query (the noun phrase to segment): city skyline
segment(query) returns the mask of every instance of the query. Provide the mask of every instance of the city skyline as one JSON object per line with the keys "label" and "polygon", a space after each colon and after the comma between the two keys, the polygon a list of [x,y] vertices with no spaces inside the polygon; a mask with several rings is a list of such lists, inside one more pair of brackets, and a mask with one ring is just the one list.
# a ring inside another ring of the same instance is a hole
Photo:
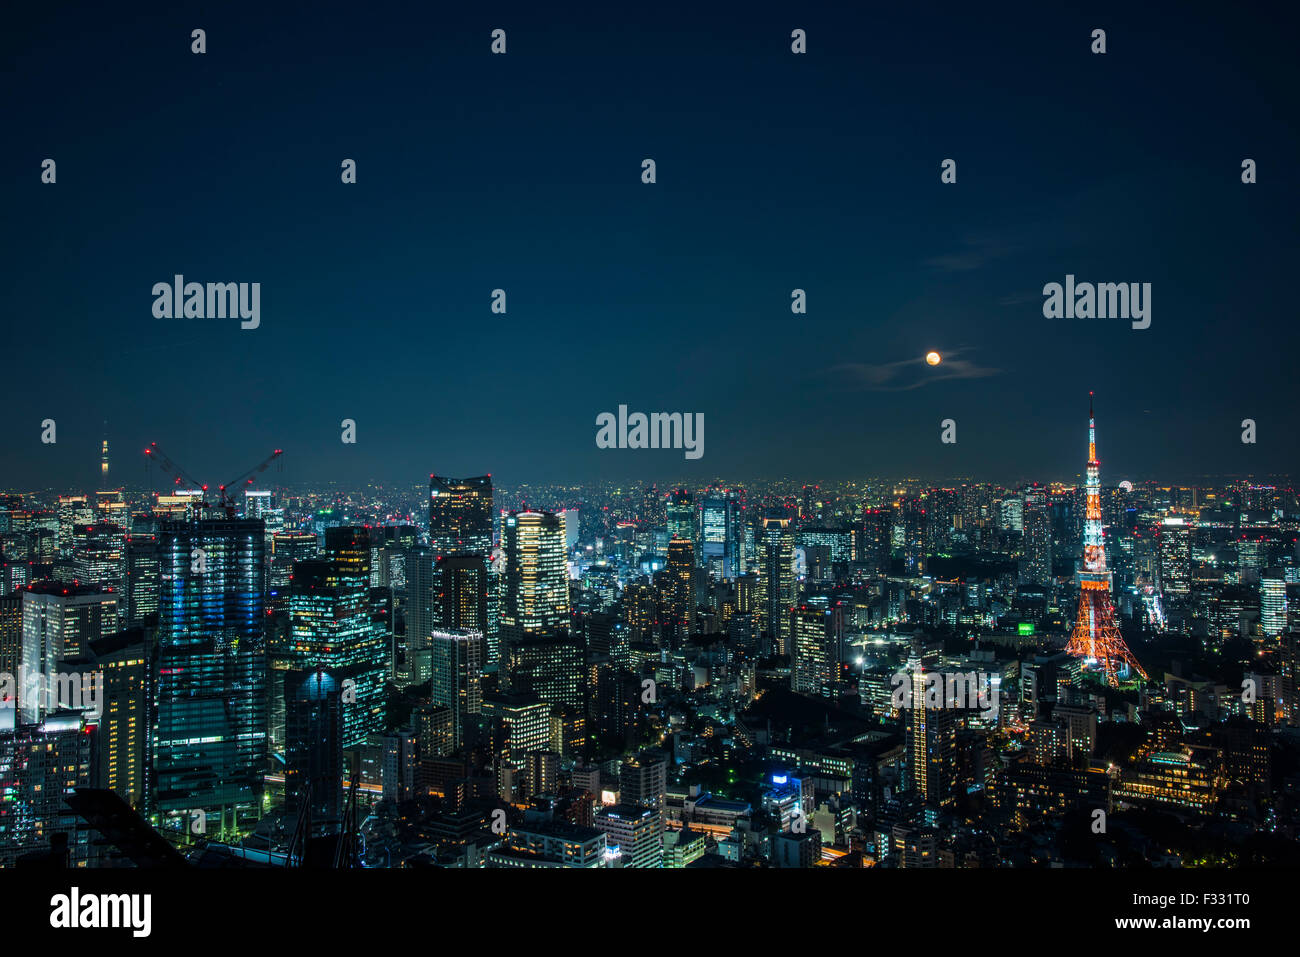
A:
{"label": "city skyline", "polygon": [[[793,482],[838,484],[927,483],[937,487],[955,484],[991,485],[1012,488],[1035,484],[1083,484],[1087,470],[1086,460],[1074,471],[1048,475],[1045,470],[1026,469],[1016,474],[995,476],[950,472],[941,474],[877,470],[856,475],[806,472],[799,474],[675,474],[666,469],[620,478],[573,475],[560,479],[502,481],[499,471],[487,475],[498,488],[517,490],[532,487],[562,488],[568,486],[602,485],[707,487],[714,485]],[[93,446],[94,461],[76,470],[88,477],[79,483],[73,476],[60,483],[29,486],[27,490],[90,490],[94,488],[115,488],[162,493],[169,489],[206,487],[214,500],[220,493],[220,483],[203,479],[204,472],[188,472],[188,467],[169,460],[167,467],[159,469],[146,459],[142,448],[139,461],[145,472],[133,481],[122,473],[132,471],[131,464],[121,464],[120,451],[101,437]],[[373,476],[366,480],[348,481],[325,476],[294,476],[293,457],[276,462],[276,472],[258,472],[251,483],[233,489],[234,494],[253,489],[318,488],[322,486],[414,488],[422,484],[420,474],[410,478]],[[1124,482],[1191,487],[1246,480],[1269,484],[1289,485],[1294,478],[1291,472],[1214,472],[1170,474],[1117,470],[1108,462],[1109,488]],[[628,450],[628,454],[674,455],[671,450]],[[173,479],[180,471],[196,480],[192,483]],[[276,448],[274,458],[278,460],[288,451]],[[13,485],[3,491],[24,491],[22,487]]]}
{"label": "city skyline", "polygon": [[[1291,279],[1300,248],[1295,16],[1267,5],[788,4],[638,6],[210,3],[181,0],[159,9],[74,2],[7,11],[0,47],[7,82],[0,304],[11,332],[0,450],[0,902],[41,931],[93,928],[193,945],[208,901],[225,901],[220,935],[402,950],[385,929],[462,897],[461,925],[497,929],[505,900],[517,925],[554,939],[610,924],[611,908],[550,893],[547,870],[640,870],[652,905],[677,870],[708,870],[714,886],[787,880],[773,870],[853,871],[807,897],[888,945],[917,946],[916,914],[959,884],[946,936],[1008,941],[1039,924],[1059,935],[1063,901],[1081,939],[1099,930],[1288,928],[1275,869],[1300,870],[1300,431],[1292,367],[1300,350]],[[803,924],[760,911],[756,922],[726,900],[692,902],[684,929]],[[463,894],[492,871],[533,871],[529,895]]]}

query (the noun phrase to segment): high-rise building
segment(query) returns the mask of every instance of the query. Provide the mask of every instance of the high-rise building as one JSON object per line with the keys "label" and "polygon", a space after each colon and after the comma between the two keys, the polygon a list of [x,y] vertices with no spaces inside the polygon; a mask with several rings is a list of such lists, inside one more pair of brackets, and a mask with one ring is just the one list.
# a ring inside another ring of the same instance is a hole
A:
{"label": "high-rise building", "polygon": [[198,519],[160,522],[159,678],[152,757],[156,776],[155,809],[166,816],[202,811],[208,835],[239,826],[244,815],[259,815],[268,735],[267,666],[264,632],[265,604],[264,525],[258,520]]}
{"label": "high-rise building", "polygon": [[492,546],[492,511],[493,493],[490,475],[464,479],[455,479],[431,475],[429,508],[430,544],[436,555],[446,555],[461,552],[471,552],[483,555],[490,553]]}
{"label": "high-rise building", "polygon": [[917,793],[923,802],[930,805],[944,806],[952,803],[956,796],[957,758],[955,709],[947,706],[927,707],[927,677],[919,651],[914,650],[907,663],[908,676],[911,683],[911,699],[906,714],[906,766],[909,789]]}
{"label": "high-rise building", "polygon": [[429,542],[435,562],[439,556],[472,554],[482,558],[486,574],[483,580],[483,603],[487,621],[479,627],[483,631],[487,656],[484,660],[485,667],[497,661],[501,615],[501,583],[493,561],[493,488],[490,474],[471,478],[456,479],[430,475],[429,526]]}
{"label": "high-rise building", "polygon": [[300,670],[323,668],[329,670],[354,669],[348,677],[352,694],[344,696],[344,747],[353,747],[383,730],[385,715],[385,684],[389,669],[388,636],[377,621],[370,586],[370,554],[368,529],[357,526],[327,527],[325,557],[296,564],[290,595],[292,659]]}
{"label": "high-rise building", "polygon": [[1157,530],[1161,590],[1167,597],[1188,595],[1191,589],[1191,555],[1194,526],[1186,518],[1174,516],[1163,519]]}
{"label": "high-rise building", "polygon": [[999,510],[1001,527],[1014,532],[1023,532],[1024,528],[1023,519],[1023,499],[1018,497],[1013,497],[1002,500]]}
{"label": "high-rise building", "polygon": [[656,590],[644,579],[630,582],[625,586],[621,597],[622,605],[622,617],[627,626],[628,641],[638,643],[657,638],[658,616],[658,600]]}
{"label": "high-rise building", "polygon": [[586,676],[584,648],[580,636],[560,633],[553,635],[529,637],[509,643],[503,669],[499,672],[503,687],[509,691],[535,694],[541,700],[553,705],[566,707],[576,712],[586,712]]}
{"label": "high-rise building", "polygon": [[440,599],[435,570],[436,553],[429,546],[416,546],[406,551],[405,660],[400,673],[396,676],[401,683],[411,685],[421,684],[429,678],[429,660],[430,638],[438,624]]}
{"label": "high-rise building", "polygon": [[152,723],[154,680],[151,638],[144,628],[132,628],[89,641],[87,653],[78,659],[62,661],[61,668],[67,672],[92,675],[99,685],[99,714],[86,714],[86,720],[96,736],[96,779],[93,786],[115,791],[132,807],[144,809],[151,775],[149,742]]}
{"label": "high-rise building", "polygon": [[1260,593],[1261,629],[1264,635],[1269,636],[1281,635],[1286,629],[1288,608],[1285,577],[1281,568],[1271,567],[1261,573],[1259,589]]}
{"label": "high-rise building", "polygon": [[84,825],[64,800],[78,789],[95,786],[94,746],[91,735],[86,734],[83,714],[72,712],[54,712],[37,724],[0,725],[0,836],[0,868],[11,867],[26,853],[51,847],[57,836],[66,840],[69,866],[83,868],[94,853],[93,831]]}
{"label": "high-rise building", "polygon": [[607,852],[611,866],[629,868],[662,868],[664,823],[662,812],[656,808],[648,808],[626,803],[620,803],[603,808],[594,816],[594,826],[606,834]]}
{"label": "high-rise building", "polygon": [[908,576],[919,576],[924,573],[929,552],[931,523],[927,518],[925,503],[920,498],[903,498],[896,503],[894,520],[895,530],[895,538],[902,552],[904,574]]}
{"label": "high-rise building", "polygon": [[1045,586],[1050,583],[1052,576],[1052,520],[1049,495],[1046,490],[1033,485],[1023,491],[1020,501],[1020,523],[1023,530],[1023,547],[1019,578],[1021,583]]}
{"label": "high-rise building", "polygon": [[118,595],[93,585],[51,581],[29,585],[23,592],[21,678],[19,685],[20,720],[29,724],[38,724],[45,715],[71,703],[55,700],[63,688],[54,680],[61,660],[82,658],[87,654],[90,642],[117,630]]}
{"label": "high-rise building", "polygon": [[701,513],[699,564],[708,570],[713,579],[733,579],[739,575],[743,559],[742,508],[736,491],[724,491],[712,494],[705,499]]}
{"label": "high-rise building", "polygon": [[319,550],[318,538],[314,532],[298,531],[282,531],[272,535],[271,540],[272,553],[268,578],[268,605],[278,611],[288,610],[292,576],[295,564],[317,557]]}
{"label": "high-rise building", "polygon": [[[20,674],[23,642],[23,591],[16,591],[8,594],[0,595],[0,674],[16,676]],[[16,707],[16,701],[6,701],[0,695],[0,707]]]}
{"label": "high-rise building", "polygon": [[668,614],[668,629],[676,641],[683,641],[694,632],[695,612],[695,600],[694,581],[695,566],[692,542],[676,538],[669,543],[666,568],[667,584],[665,589]]}
{"label": "high-rise building", "polygon": [[696,512],[692,493],[685,489],[677,489],[671,493],[667,508],[667,526],[670,539],[680,539],[694,543],[697,537]]}
{"label": "high-rise building", "polygon": [[635,758],[621,765],[619,775],[619,794],[622,802],[663,810],[666,804],[667,764],[665,758],[652,752],[643,752]]}
{"label": "high-rise building", "polygon": [[762,523],[762,536],[758,546],[760,558],[759,599],[760,622],[767,636],[767,653],[787,654],[790,634],[790,611],[797,600],[797,584],[795,568],[794,535],[789,518],[765,518]]}
{"label": "high-rise building", "polygon": [[102,522],[74,526],[73,566],[76,580],[96,584],[115,592],[122,592],[125,578],[125,554],[126,534],[123,526]]}
{"label": "high-rise building", "polygon": [[501,631],[503,644],[532,635],[544,635],[569,626],[570,613],[568,580],[563,522],[553,513],[538,511],[510,512],[503,522],[503,547],[505,563]]}
{"label": "high-rise building", "polygon": [[61,555],[72,555],[74,530],[77,525],[86,525],[94,523],[94,509],[84,495],[59,496],[57,503],[58,533],[58,547]]}
{"label": "high-rise building", "polygon": [[[470,629],[486,636],[488,625],[487,609],[488,571],[486,558],[477,552],[439,556],[434,565],[434,579],[437,590],[434,606],[435,622],[438,627],[449,629]],[[485,643],[482,661],[487,662],[488,650]]]}
{"label": "high-rise building", "polygon": [[528,754],[549,749],[551,704],[539,700],[534,694],[497,694],[483,695],[482,713],[486,719],[497,724],[502,731],[497,752],[498,760],[523,769]]}
{"label": "high-rise building", "polygon": [[870,575],[887,575],[890,570],[892,554],[892,516],[889,509],[875,508],[866,508],[863,512],[863,519],[857,544],[857,560]]}
{"label": "high-rise building", "polygon": [[802,694],[834,696],[841,670],[844,627],[843,607],[837,603],[827,607],[801,605],[791,611],[791,654],[792,658],[791,689]]}
{"label": "high-rise building", "polygon": [[458,630],[435,628],[430,636],[431,704],[450,709],[453,729],[452,744],[453,750],[465,744],[468,723],[482,711],[481,677],[482,673],[482,636],[480,632],[469,629]]}
{"label": "high-rise building", "polygon": [[344,780],[343,751],[344,680],[355,670],[346,668],[334,671],[324,668],[287,670],[284,677],[286,727],[285,784],[285,812],[289,820],[295,820],[305,802],[310,802],[311,836],[336,833],[342,819]]}
{"label": "high-rise building", "polygon": [[128,626],[137,625],[158,612],[160,591],[160,561],[158,536],[154,533],[133,533],[126,536],[125,575],[124,589],[126,604],[125,621]]}

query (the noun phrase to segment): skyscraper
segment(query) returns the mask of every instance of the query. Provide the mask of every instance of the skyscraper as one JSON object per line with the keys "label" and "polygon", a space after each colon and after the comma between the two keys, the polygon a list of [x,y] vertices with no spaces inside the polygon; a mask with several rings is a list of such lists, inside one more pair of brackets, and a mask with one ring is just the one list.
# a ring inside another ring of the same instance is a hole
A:
{"label": "skyscraper", "polygon": [[0,869],[13,866],[23,854],[50,847],[56,835],[66,835],[71,867],[83,867],[94,853],[93,830],[84,825],[64,800],[78,788],[94,787],[95,765],[92,737],[86,733],[83,715],[70,712],[55,712],[38,724],[20,724],[9,731],[0,726],[0,843]]}
{"label": "skyscraper", "polygon": [[474,555],[481,557],[485,573],[481,584],[486,620],[480,627],[484,636],[486,656],[484,666],[497,661],[501,613],[501,585],[498,574],[493,567],[493,488],[490,474],[460,480],[430,474],[429,541],[435,562],[439,556]]}
{"label": "skyscraper", "polygon": [[1261,629],[1264,635],[1271,636],[1281,635],[1286,629],[1288,607],[1286,591],[1286,583],[1283,570],[1277,567],[1270,567],[1260,574],[1260,584]]}
{"label": "skyscraper", "polygon": [[453,749],[461,747],[466,741],[466,725],[471,716],[479,714],[482,708],[481,676],[482,670],[481,648],[482,634],[473,630],[456,630],[435,628],[430,637],[431,700],[433,705],[446,707],[451,711],[453,728]]}
{"label": "skyscraper", "polygon": [[1050,583],[1052,576],[1052,521],[1049,498],[1046,490],[1035,486],[1024,489],[1020,502],[1020,519],[1023,532],[1023,555],[1020,567],[1020,582],[1044,587]]}
{"label": "skyscraper", "polygon": [[343,753],[343,680],[351,675],[352,669],[331,670],[324,668],[288,670],[284,676],[286,728],[285,783],[285,811],[289,820],[295,820],[305,801],[310,802],[311,836],[336,833],[342,818],[344,780]]}
{"label": "skyscraper", "polygon": [[907,663],[908,679],[911,683],[911,698],[906,714],[906,765],[909,790],[915,791],[925,804],[942,806],[952,803],[955,797],[957,767],[955,710],[943,699],[938,707],[927,707],[927,684],[929,679],[925,671],[919,647],[915,647]]}
{"label": "skyscraper", "polygon": [[72,551],[75,526],[94,523],[94,511],[84,495],[59,496],[57,504],[58,526],[58,544],[60,554],[70,555]]}
{"label": "skyscraper", "polygon": [[151,778],[149,745],[153,706],[154,678],[150,637],[143,628],[132,628],[89,641],[86,655],[60,663],[63,669],[84,675],[94,674],[100,686],[100,714],[87,716],[96,736],[95,786],[115,791],[132,807],[143,808],[146,803],[148,785]]}
{"label": "skyscraper", "polygon": [[499,673],[503,689],[517,693],[531,693],[549,704],[566,707],[576,713],[584,713],[586,706],[585,653],[580,637],[576,635],[557,634],[513,640],[507,648],[507,656]]}
{"label": "skyscraper", "polygon": [[692,542],[674,538],[669,544],[666,570],[667,580],[666,596],[669,615],[668,627],[676,641],[683,641],[693,633],[695,616],[694,574],[695,568]]}
{"label": "skyscraper", "polygon": [[430,544],[436,554],[446,555],[461,552],[471,552],[483,555],[490,553],[492,546],[492,509],[493,493],[490,475],[464,479],[455,479],[431,475],[429,508]]}
{"label": "skyscraper", "polygon": [[76,580],[95,583],[114,592],[122,592],[125,579],[125,529],[115,524],[99,522],[74,526],[74,567]]}
{"label": "skyscraper", "polygon": [[837,603],[829,607],[801,605],[790,612],[791,622],[791,686],[794,691],[809,695],[832,695],[840,674],[844,625],[842,606]]}
{"label": "skyscraper", "polygon": [[343,719],[344,747],[350,747],[383,730],[388,659],[387,638],[376,629],[369,586],[370,554],[368,529],[355,525],[327,529],[325,558],[300,562],[295,566],[290,598],[292,659],[301,670],[324,668],[328,670],[355,669],[347,675],[352,693],[345,696]]}
{"label": "skyscraper", "polygon": [[[20,590],[10,594],[0,595],[0,674],[19,675],[21,666],[23,639],[23,595]],[[3,693],[0,693],[0,707],[16,708],[16,702],[3,700]]]}
{"label": "skyscraper", "polygon": [[563,522],[554,513],[538,511],[510,512],[503,522],[503,547],[505,563],[501,631],[503,644],[530,635],[540,635],[569,627],[570,605]]}
{"label": "skyscraper", "polygon": [[159,680],[153,755],[157,784],[155,807],[163,816],[202,810],[209,835],[237,825],[245,813],[259,814],[268,730],[266,689],[264,525],[260,520],[199,519],[190,521],[165,521],[160,524]]}
{"label": "skyscraper", "polygon": [[685,540],[694,543],[696,539],[696,512],[692,493],[686,489],[677,489],[670,494],[667,510],[667,526],[670,539],[675,538]]}
{"label": "skyscraper", "polygon": [[1189,595],[1191,588],[1191,552],[1194,526],[1183,517],[1174,516],[1163,519],[1157,530],[1161,592],[1167,597],[1179,597]]}
{"label": "skyscraper", "polygon": [[892,553],[892,518],[890,510],[879,508],[866,508],[863,512],[863,518],[857,542],[857,560],[870,575],[884,575],[890,572]]}
{"label": "skyscraper", "polygon": [[797,598],[797,583],[794,562],[794,532],[789,518],[764,518],[762,525],[762,536],[758,546],[760,558],[759,590],[761,623],[768,637],[767,653],[787,654],[789,649],[790,623],[789,613]]}
{"label": "skyscraper", "polygon": [[[487,610],[488,570],[485,557],[474,552],[440,556],[434,564],[434,579],[437,589],[434,610],[436,625],[446,629],[471,629],[484,636],[488,626]],[[482,660],[486,663],[488,648],[484,646]]]}
{"label": "skyscraper", "polygon": [[271,540],[272,553],[268,584],[268,605],[278,611],[288,610],[291,582],[295,564],[316,557],[319,550],[318,538],[314,532],[292,531],[282,531],[272,535]]}
{"label": "skyscraper", "polygon": [[929,536],[931,527],[927,519],[925,503],[920,498],[904,498],[896,504],[895,533],[902,550],[904,566],[904,574],[908,576],[919,576],[924,573],[930,542]]}
{"label": "skyscraper", "polygon": [[733,579],[740,574],[743,543],[741,532],[742,509],[736,491],[723,491],[712,494],[705,499],[701,513],[700,544],[698,562],[716,579]]}
{"label": "skyscraper", "polygon": [[133,533],[126,536],[125,575],[124,587],[126,606],[124,620],[128,626],[140,624],[149,616],[158,613],[160,589],[160,565],[158,536],[152,533]]}
{"label": "skyscraper", "polygon": [[117,630],[118,595],[93,585],[49,581],[28,586],[22,593],[22,627],[21,680],[19,684],[19,704],[22,721],[36,725],[46,714],[70,703],[52,700],[59,691],[53,680],[60,669],[59,662],[66,659],[80,659],[88,653],[90,642]]}
{"label": "skyscraper", "polygon": [[396,677],[400,684],[422,684],[429,677],[429,640],[437,624],[439,595],[434,566],[437,555],[431,547],[418,545],[406,551],[406,565],[404,661]]}

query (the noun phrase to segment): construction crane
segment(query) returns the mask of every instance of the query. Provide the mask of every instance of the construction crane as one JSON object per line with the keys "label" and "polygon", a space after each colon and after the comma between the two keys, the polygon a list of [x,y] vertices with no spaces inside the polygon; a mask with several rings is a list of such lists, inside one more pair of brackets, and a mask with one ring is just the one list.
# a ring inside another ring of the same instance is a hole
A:
{"label": "construction crane", "polygon": [[270,464],[283,455],[283,450],[275,449],[273,453],[255,466],[246,470],[240,475],[224,484],[219,486],[221,505],[229,510],[234,509],[234,500],[230,497],[229,488],[243,481],[247,484],[253,484],[255,475],[264,472]]}
{"label": "construction crane", "polygon": [[[201,507],[206,510],[209,506],[207,499],[208,485],[197,481],[159,448],[156,442],[152,442],[144,451],[148,461],[157,463],[162,471],[173,477],[173,484],[180,485],[184,482],[204,492]],[[272,453],[259,463],[223,485],[218,486],[219,494],[218,505],[226,511],[228,517],[233,518],[236,508],[232,487],[242,482],[252,484],[256,475],[262,473],[277,459],[283,455],[283,449],[275,449]]]}
{"label": "construction crane", "polygon": [[158,446],[156,442],[152,442],[150,446],[144,450],[144,454],[149,457],[147,462],[156,463],[163,472],[173,476],[173,485],[179,485],[186,482],[195,488],[200,489],[206,493],[208,489],[207,485],[197,482],[176,463],[169,458]]}

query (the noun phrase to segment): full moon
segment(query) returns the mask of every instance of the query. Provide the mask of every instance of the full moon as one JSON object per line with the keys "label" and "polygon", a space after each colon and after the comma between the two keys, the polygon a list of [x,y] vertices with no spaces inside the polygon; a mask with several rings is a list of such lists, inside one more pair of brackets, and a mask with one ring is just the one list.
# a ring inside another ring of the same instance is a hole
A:
{"label": "full moon", "polygon": [[929,365],[934,366],[938,365],[942,359],[937,352],[931,351],[925,355],[925,360]]}

